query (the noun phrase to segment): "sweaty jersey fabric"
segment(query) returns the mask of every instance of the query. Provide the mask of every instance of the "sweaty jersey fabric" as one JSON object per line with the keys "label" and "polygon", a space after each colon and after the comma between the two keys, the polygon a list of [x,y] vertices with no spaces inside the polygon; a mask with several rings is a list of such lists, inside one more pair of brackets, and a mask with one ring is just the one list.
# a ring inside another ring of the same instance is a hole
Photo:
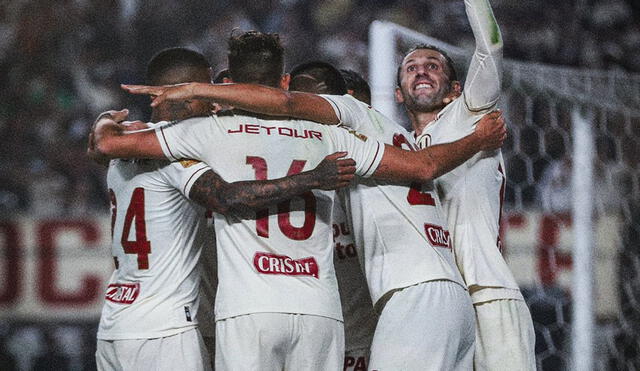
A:
{"label": "sweaty jersey fabric", "polygon": [[193,161],[174,162],[151,160],[127,160],[117,159],[110,162],[107,178],[112,207],[112,253],[117,266],[109,281],[97,336],[101,340],[146,339],[173,335],[197,326],[198,296],[200,278],[197,266],[202,249],[213,247],[211,232],[207,233],[205,210],[191,201],[187,197],[191,187],[197,178],[209,169],[205,164]]}
{"label": "sweaty jersey fabric", "polygon": [[[332,214],[335,192],[314,190],[248,217],[215,215],[219,283],[215,307],[216,321],[239,315],[265,312],[310,314],[342,320],[342,316],[333,263]],[[169,159],[192,158],[204,161],[227,181],[261,180],[277,178],[313,169],[328,155],[337,151],[347,151],[356,162],[356,174],[366,177],[376,171],[385,147],[375,140],[367,140],[344,129],[321,126],[307,121],[266,119],[241,115],[219,117],[215,116],[193,119],[159,128],[156,132],[165,154]]]}
{"label": "sweaty jersey fabric", "polygon": [[[401,185],[392,185],[370,179],[358,181],[347,194],[347,212],[353,227],[356,246],[363,248],[364,269],[373,303],[377,307],[383,303],[377,303],[384,296],[400,289],[422,282],[434,280],[449,280],[465,286],[455,265],[453,254],[449,245],[449,239],[438,196],[434,191],[432,182]],[[404,129],[375,110],[349,95],[340,96],[322,95],[332,105],[341,123],[361,133],[386,143],[413,150],[415,146],[412,136]]]}
{"label": "sweaty jersey fabric", "polygon": [[[490,288],[471,292],[474,303],[497,299],[523,299],[518,287],[500,251],[499,226],[505,183],[505,168],[500,150],[480,152],[454,170],[436,179],[436,185],[447,219],[457,263],[468,287],[477,286]],[[502,41],[487,0],[465,0],[465,7],[476,41],[476,49],[471,61],[462,95],[446,106],[416,139],[419,147],[424,148],[430,145],[452,142],[472,133],[480,118],[495,107],[500,93],[500,82],[502,70]]]}

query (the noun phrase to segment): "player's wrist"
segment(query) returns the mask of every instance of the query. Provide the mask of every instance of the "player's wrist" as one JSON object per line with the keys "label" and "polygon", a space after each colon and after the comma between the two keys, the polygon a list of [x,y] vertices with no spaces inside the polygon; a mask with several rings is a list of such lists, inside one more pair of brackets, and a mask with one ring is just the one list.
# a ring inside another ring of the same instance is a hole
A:
{"label": "player's wrist", "polygon": [[100,114],[95,121],[95,123],[96,123],[104,119],[108,119],[114,121],[116,121],[113,115],[108,111]]}
{"label": "player's wrist", "polygon": [[208,99],[210,100],[214,98],[213,89],[215,88],[213,84],[205,83],[195,82],[191,84],[191,94],[192,98],[205,100]]}

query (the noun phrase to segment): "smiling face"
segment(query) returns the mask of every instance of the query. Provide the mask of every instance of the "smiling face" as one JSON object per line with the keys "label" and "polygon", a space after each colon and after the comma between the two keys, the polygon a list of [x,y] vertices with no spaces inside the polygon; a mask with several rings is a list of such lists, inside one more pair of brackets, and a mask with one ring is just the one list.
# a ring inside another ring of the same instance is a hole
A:
{"label": "smiling face", "polygon": [[417,49],[410,53],[404,58],[400,68],[399,75],[400,84],[396,92],[396,96],[399,102],[405,104],[406,108],[411,111],[422,112],[431,112],[445,107],[444,99],[448,97],[453,98],[459,95],[459,83],[456,81],[450,81],[449,77],[450,73],[448,64],[444,56],[439,51],[428,49]]}

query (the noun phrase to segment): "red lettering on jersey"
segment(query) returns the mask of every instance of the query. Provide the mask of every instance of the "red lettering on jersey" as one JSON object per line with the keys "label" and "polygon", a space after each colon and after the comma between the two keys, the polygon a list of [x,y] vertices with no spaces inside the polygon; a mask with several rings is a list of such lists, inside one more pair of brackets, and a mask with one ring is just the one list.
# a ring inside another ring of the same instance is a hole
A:
{"label": "red lettering on jersey", "polygon": [[338,258],[338,259],[342,260],[348,258],[352,258],[357,257],[357,251],[354,244],[353,243],[346,245],[344,245],[340,243],[336,243],[334,246],[335,251]]}
{"label": "red lettering on jersey", "polygon": [[249,134],[259,134],[260,132],[260,126],[255,124],[246,124],[245,127],[245,132]]}
{"label": "red lettering on jersey", "polygon": [[296,260],[288,256],[257,252],[254,256],[253,265],[259,273],[266,274],[270,274],[294,276],[311,276],[319,279],[319,270],[318,265],[314,257],[303,258]]}
{"label": "red lettering on jersey", "polygon": [[304,130],[304,135],[299,135],[298,130],[294,129],[294,137],[299,138],[301,138],[306,139],[308,136],[308,131],[306,130]]}
{"label": "red lettering on jersey", "polygon": [[280,135],[287,136],[293,136],[293,131],[291,128],[281,127],[282,128],[278,128],[278,132]]}
{"label": "red lettering on jersey", "polygon": [[311,130],[310,132],[309,130],[310,136],[310,138],[315,138],[319,140],[322,140],[322,133],[320,132]]}
{"label": "red lettering on jersey", "polygon": [[121,304],[132,304],[137,298],[139,294],[140,288],[139,283],[131,284],[116,284],[118,283],[108,285],[105,297],[106,300],[116,303]]}
{"label": "red lettering on jersey", "polygon": [[229,133],[242,133],[243,131],[243,126],[241,123],[239,127],[237,130],[233,130],[229,129],[228,132]]}
{"label": "red lettering on jersey", "polygon": [[429,224],[424,224],[425,230],[428,239],[433,246],[437,246],[446,248],[450,248],[450,236],[448,231],[444,229],[440,226]]}
{"label": "red lettering on jersey", "polygon": [[357,357],[346,356],[344,359],[344,365],[343,370],[346,371],[366,371],[367,368],[366,364],[366,360],[364,356]]}
{"label": "red lettering on jersey", "polygon": [[[239,133],[254,134],[279,135],[303,139],[313,139],[322,140],[322,133],[314,130],[300,130],[287,127],[280,127],[272,126],[274,127],[261,126],[257,124],[240,124],[236,130],[228,129],[226,133],[233,134]],[[264,128],[264,132],[260,130]]]}
{"label": "red lettering on jersey", "polygon": [[[246,156],[246,164],[250,165],[254,168],[256,180],[267,180],[267,167],[266,160],[260,157],[254,156]],[[269,236],[269,226],[268,222],[269,210],[267,209],[256,210],[256,232],[258,236],[268,238]]]}
{"label": "red lettering on jersey", "polygon": [[[133,191],[130,203],[125,216],[121,240],[121,244],[126,254],[137,254],[138,269],[149,269],[149,255],[151,252],[151,244],[147,237],[146,231],[145,208],[145,203],[144,188],[138,187]],[[128,240],[132,224],[135,225],[135,240]]]}
{"label": "red lettering on jersey", "polygon": [[[316,220],[316,199],[314,195],[311,191],[307,191],[300,196],[304,201],[304,210],[305,216],[303,224],[301,227],[296,227],[291,224],[291,200],[278,204],[278,224],[280,229],[284,235],[293,240],[307,240],[313,233]],[[301,173],[306,163],[306,160],[294,160],[291,165],[287,175],[288,176]]]}
{"label": "red lettering on jersey", "polygon": [[407,200],[410,205],[424,205],[435,206],[435,200],[432,195],[428,192],[423,192],[422,190],[423,184],[415,182],[410,184],[410,190],[407,196]]}
{"label": "red lettering on jersey", "polygon": [[[410,205],[424,205],[435,206],[435,200],[432,195],[428,192],[422,192],[422,184],[417,182],[410,183],[410,188],[409,192],[407,196],[407,200]],[[392,142],[395,147],[407,149],[411,151],[417,151],[416,147],[410,143],[406,137],[399,133],[394,134]]]}

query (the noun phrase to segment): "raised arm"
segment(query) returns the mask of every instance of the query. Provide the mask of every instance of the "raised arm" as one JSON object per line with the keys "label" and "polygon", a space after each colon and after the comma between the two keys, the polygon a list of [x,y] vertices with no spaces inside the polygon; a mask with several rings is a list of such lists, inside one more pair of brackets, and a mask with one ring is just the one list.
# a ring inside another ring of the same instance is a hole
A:
{"label": "raised arm", "polygon": [[179,85],[159,86],[121,85],[123,89],[133,94],[151,95],[155,97],[151,105],[155,107],[165,101],[176,101],[192,99],[209,100],[226,105],[230,105],[243,110],[275,116],[282,116],[308,120],[326,124],[337,124],[339,119],[331,105],[323,98],[314,94],[299,92],[293,92],[255,84],[222,84],[188,83]]}
{"label": "raised arm", "polygon": [[497,102],[500,92],[502,73],[502,53],[503,43],[500,31],[488,0],[465,0],[465,8],[475,40],[475,49],[468,70],[463,93],[468,109],[472,111],[479,111],[492,108]]}
{"label": "raised arm", "polygon": [[259,181],[241,181],[230,183],[226,182],[212,170],[208,170],[196,180],[189,193],[191,199],[211,210],[224,214],[232,213],[241,216],[276,204],[313,189],[320,189],[331,190],[347,186],[354,177],[355,163],[352,159],[340,159],[348,154],[344,152],[338,152],[328,156],[314,169],[290,176],[271,180]]}
{"label": "raised arm", "polygon": [[454,142],[431,146],[419,151],[412,152],[403,150],[387,145],[382,159],[373,177],[379,179],[415,181],[428,181],[436,178],[454,169],[480,151],[500,148],[507,135],[503,117],[500,112],[496,111],[486,115],[480,120],[474,133]]}
{"label": "raised arm", "polygon": [[89,155],[93,158],[133,158],[166,159],[155,133],[153,130],[130,131],[128,127],[122,123],[128,117],[128,109],[118,111],[108,111],[100,115],[93,126],[89,142],[90,148]]}

